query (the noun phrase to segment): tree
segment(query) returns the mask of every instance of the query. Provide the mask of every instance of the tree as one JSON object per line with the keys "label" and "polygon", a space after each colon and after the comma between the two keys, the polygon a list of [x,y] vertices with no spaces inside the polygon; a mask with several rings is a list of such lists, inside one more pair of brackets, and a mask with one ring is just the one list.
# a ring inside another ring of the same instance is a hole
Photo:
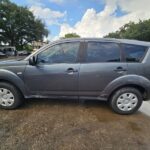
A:
{"label": "tree", "polygon": [[29,11],[27,7],[18,6],[8,0],[0,0],[0,43],[7,43],[12,46],[16,46],[17,48],[22,49],[24,46],[33,41],[37,41],[41,40],[42,41],[45,36],[48,36],[48,31],[45,27],[41,20],[35,18],[35,17],[31,11]]}
{"label": "tree", "polygon": [[78,34],[74,33],[67,33],[69,34],[64,34],[66,35],[62,38],[76,38],[80,37]]}
{"label": "tree", "polygon": [[111,33],[110,33],[106,36],[105,37],[115,38],[119,38],[134,39],[146,41],[150,41],[150,18],[149,20],[141,21],[141,19],[138,23],[130,22],[127,24],[126,24],[119,29],[118,31]]}

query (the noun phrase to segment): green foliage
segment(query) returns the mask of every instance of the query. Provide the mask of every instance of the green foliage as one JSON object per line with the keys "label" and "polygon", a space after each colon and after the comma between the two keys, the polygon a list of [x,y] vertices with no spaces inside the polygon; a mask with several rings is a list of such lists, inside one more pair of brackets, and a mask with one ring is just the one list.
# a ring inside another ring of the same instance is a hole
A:
{"label": "green foliage", "polygon": [[150,18],[149,20],[141,21],[137,22],[139,23],[130,22],[127,24],[126,24],[119,29],[118,31],[111,33],[110,33],[106,36],[104,37],[115,38],[120,38],[131,39],[135,39],[145,41],[150,41]]}
{"label": "green foliage", "polygon": [[32,46],[28,44],[29,45],[25,45],[24,47],[24,51],[25,50],[29,52],[33,51],[33,47]]}
{"label": "green foliage", "polygon": [[48,36],[48,31],[45,27],[41,20],[35,18],[32,12],[27,9],[29,8],[18,6],[8,0],[0,0],[0,43],[9,43],[9,45],[14,46],[15,46],[19,49],[23,49],[24,46],[33,41],[44,40],[42,39],[46,36]]}
{"label": "green foliage", "polygon": [[66,35],[62,38],[76,38],[80,37],[78,34],[74,33],[67,33],[69,34],[64,34]]}

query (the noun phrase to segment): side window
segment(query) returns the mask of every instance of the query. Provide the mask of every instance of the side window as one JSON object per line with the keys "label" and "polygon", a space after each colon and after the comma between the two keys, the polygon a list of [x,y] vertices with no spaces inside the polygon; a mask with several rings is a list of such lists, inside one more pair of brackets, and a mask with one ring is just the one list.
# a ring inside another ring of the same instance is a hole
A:
{"label": "side window", "polygon": [[118,45],[114,43],[102,42],[90,42],[88,43],[87,54],[87,62],[120,62],[120,49]]}
{"label": "side window", "polygon": [[76,42],[72,43],[65,43],[56,45],[51,47],[46,50],[41,52],[38,56],[38,63],[44,63],[48,64],[55,63],[75,63],[77,59],[78,52],[80,44],[79,42]]}
{"label": "side window", "polygon": [[125,52],[125,58],[127,62],[140,62],[141,60],[144,56],[146,52],[147,47],[143,46],[133,45],[127,44],[123,44],[124,54]]}

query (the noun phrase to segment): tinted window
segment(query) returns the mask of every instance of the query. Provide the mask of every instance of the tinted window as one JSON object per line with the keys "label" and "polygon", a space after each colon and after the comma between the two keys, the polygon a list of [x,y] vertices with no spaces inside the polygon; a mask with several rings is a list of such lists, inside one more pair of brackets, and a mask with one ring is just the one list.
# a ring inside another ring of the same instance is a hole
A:
{"label": "tinted window", "polygon": [[144,57],[147,47],[135,45],[123,44],[125,55],[126,61],[129,62],[140,62],[143,57]]}
{"label": "tinted window", "polygon": [[67,43],[56,45],[42,52],[38,55],[38,62],[41,63],[75,63],[77,59],[77,54],[79,49],[80,43],[76,43],[78,42],[74,43]]}
{"label": "tinted window", "polygon": [[90,42],[88,43],[87,54],[87,62],[119,62],[120,60],[120,50],[118,45],[114,43],[110,43],[94,42]]}

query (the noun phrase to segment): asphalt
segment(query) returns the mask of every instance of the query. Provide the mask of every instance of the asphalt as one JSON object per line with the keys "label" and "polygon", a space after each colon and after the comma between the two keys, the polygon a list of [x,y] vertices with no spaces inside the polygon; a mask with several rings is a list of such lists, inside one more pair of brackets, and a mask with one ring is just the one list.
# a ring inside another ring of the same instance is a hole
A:
{"label": "asphalt", "polygon": [[103,149],[124,150],[150,150],[150,133],[149,129],[150,125],[150,109],[150,102],[144,102],[140,110],[136,113],[132,115],[126,116],[119,115],[114,113],[109,107],[107,103],[98,101],[88,101],[84,103],[79,102],[74,100],[57,100],[41,99],[35,100],[27,100],[23,106],[16,110],[4,110],[0,109],[0,149],[5,150],[31,150],[29,149],[38,150],[99,150]]}

